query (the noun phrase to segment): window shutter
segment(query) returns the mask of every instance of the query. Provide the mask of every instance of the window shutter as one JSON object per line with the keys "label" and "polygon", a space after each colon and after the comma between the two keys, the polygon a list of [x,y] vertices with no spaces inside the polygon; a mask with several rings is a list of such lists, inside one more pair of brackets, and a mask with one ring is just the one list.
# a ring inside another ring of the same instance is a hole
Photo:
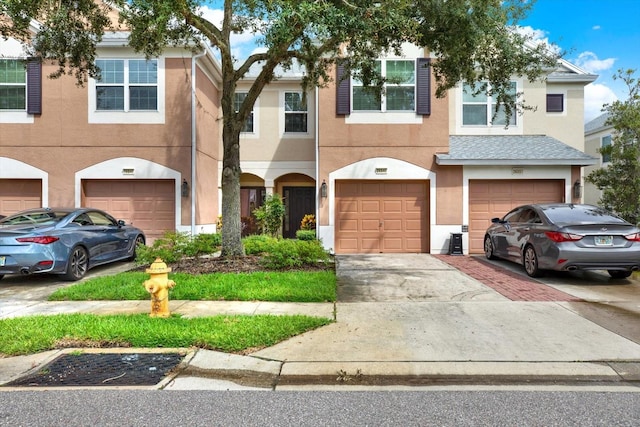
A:
{"label": "window shutter", "polygon": [[26,72],[27,70],[27,113],[38,115],[42,114],[42,71],[41,62],[36,58],[29,58],[27,61]]}
{"label": "window shutter", "polygon": [[336,84],[337,82],[336,91],[336,115],[346,115],[350,114],[350,98],[351,94],[350,79],[347,75],[345,78],[345,67],[342,65],[338,65],[337,68]]}
{"label": "window shutter", "polygon": [[547,94],[547,112],[563,112],[563,94]]}
{"label": "window shutter", "polygon": [[416,83],[416,114],[430,115],[431,99],[430,87],[431,83],[430,78],[430,58],[417,58]]}

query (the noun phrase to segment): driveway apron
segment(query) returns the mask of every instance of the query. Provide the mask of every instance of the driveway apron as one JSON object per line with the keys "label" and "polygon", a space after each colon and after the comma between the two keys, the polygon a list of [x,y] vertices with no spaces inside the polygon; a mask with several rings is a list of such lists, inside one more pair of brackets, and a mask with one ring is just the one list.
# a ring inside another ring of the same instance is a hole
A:
{"label": "driveway apron", "polygon": [[625,360],[640,360],[640,346],[582,317],[558,302],[511,301],[480,282],[428,254],[377,254],[373,255],[337,255],[338,300],[336,307],[336,323],[307,333],[255,353],[259,357],[290,362],[472,362],[559,362]]}

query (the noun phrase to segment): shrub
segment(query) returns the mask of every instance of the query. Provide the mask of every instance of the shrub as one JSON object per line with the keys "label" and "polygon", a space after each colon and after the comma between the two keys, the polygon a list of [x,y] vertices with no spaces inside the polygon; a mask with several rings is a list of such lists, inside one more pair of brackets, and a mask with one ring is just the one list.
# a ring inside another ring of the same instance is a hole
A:
{"label": "shrub", "polygon": [[262,263],[266,268],[278,270],[283,269],[302,266],[302,262],[299,257],[296,242],[295,240],[286,239],[279,241],[270,248],[269,252],[265,254],[262,260]]}
{"label": "shrub", "polygon": [[277,238],[265,235],[253,235],[245,237],[242,241],[245,252],[245,254],[250,255],[257,255],[265,253],[270,251],[271,247],[275,245],[278,241]]}
{"label": "shrub", "polygon": [[309,241],[284,239],[286,240],[279,240],[270,247],[269,251],[265,253],[261,263],[267,268],[278,270],[299,267],[303,265],[312,265],[329,260],[329,256],[318,240],[313,240]]}
{"label": "shrub", "polygon": [[308,241],[317,239],[316,238],[316,234],[315,230],[311,229],[302,229],[297,231],[296,232],[296,238],[299,240],[303,240]]}
{"label": "shrub", "polygon": [[188,233],[172,231],[167,231],[162,238],[156,239],[151,246],[139,246],[136,252],[136,263],[143,265],[152,263],[158,257],[167,263],[175,262],[186,256],[190,257],[199,256],[216,252],[221,244],[221,236],[218,234],[199,234],[192,238]]}
{"label": "shrub", "polygon": [[275,237],[280,229],[285,211],[285,208],[281,198],[278,194],[274,194],[267,196],[263,205],[253,211],[253,213],[262,232]]}
{"label": "shrub", "polygon": [[315,215],[311,214],[306,214],[301,221],[300,229],[303,230],[315,230],[316,228],[316,224]]}

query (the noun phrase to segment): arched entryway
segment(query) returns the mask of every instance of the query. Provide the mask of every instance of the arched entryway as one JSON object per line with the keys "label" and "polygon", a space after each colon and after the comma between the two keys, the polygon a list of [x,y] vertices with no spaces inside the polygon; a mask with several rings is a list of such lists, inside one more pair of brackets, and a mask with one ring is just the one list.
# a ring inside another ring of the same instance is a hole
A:
{"label": "arched entryway", "polygon": [[282,196],[285,207],[285,214],[283,219],[282,234],[284,238],[296,238],[296,232],[300,229],[301,222],[305,215],[311,214],[315,215],[316,209],[316,199],[315,180],[307,175],[294,173],[281,176],[276,181],[276,192]]}

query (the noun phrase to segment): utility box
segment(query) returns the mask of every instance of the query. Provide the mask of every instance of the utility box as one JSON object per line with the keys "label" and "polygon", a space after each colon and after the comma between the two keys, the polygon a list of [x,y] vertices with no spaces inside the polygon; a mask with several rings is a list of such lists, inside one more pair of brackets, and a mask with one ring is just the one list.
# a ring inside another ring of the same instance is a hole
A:
{"label": "utility box", "polygon": [[449,250],[449,255],[463,255],[462,233],[450,233]]}

